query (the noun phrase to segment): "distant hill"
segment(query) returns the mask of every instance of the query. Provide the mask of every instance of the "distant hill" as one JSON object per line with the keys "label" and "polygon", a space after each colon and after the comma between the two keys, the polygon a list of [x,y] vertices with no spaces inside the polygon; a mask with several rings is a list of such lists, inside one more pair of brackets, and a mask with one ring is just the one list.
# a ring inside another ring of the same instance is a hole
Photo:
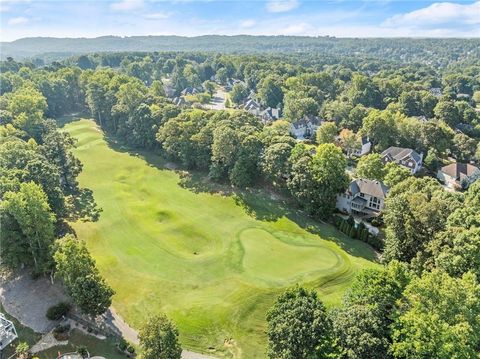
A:
{"label": "distant hill", "polygon": [[333,56],[363,56],[392,59],[403,61],[415,61],[428,62],[428,58],[434,59],[436,55],[448,56],[453,60],[462,58],[480,56],[480,39],[413,39],[401,38],[389,39],[383,38],[365,39],[323,37],[277,36],[251,36],[243,35],[233,36],[209,35],[196,37],[164,36],[136,36],[128,37],[108,36],[93,38],[55,38],[47,37],[25,38],[9,42],[0,42],[1,58],[12,57],[18,60],[35,57],[53,59],[59,59],[74,55],[99,52],[142,51],[148,52],[157,51],[200,51],[230,53],[281,53],[310,52],[322,53]]}

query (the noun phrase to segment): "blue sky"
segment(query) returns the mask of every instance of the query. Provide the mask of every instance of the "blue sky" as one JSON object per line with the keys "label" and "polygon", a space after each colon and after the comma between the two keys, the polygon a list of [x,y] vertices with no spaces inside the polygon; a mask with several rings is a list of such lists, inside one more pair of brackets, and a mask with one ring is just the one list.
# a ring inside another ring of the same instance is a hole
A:
{"label": "blue sky", "polygon": [[480,37],[480,1],[429,1],[359,0],[355,1],[335,0],[266,0],[250,1],[228,0],[221,1],[203,0],[179,0],[169,1],[147,0],[107,0],[101,1],[61,0],[46,1],[34,0],[0,0],[0,37],[2,41],[9,41],[24,37],[39,36],[68,37],[92,37],[108,35],[130,36],[135,35],[177,35],[192,36],[209,34],[294,35],[352,37],[394,37],[403,36],[426,37]]}

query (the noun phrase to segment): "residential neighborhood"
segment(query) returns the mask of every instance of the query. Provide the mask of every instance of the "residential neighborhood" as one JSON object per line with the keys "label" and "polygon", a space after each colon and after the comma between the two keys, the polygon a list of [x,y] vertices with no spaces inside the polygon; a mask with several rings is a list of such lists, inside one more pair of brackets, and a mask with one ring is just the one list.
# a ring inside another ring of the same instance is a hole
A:
{"label": "residential neighborhood", "polygon": [[480,359],[480,0],[428,0],[336,1],[288,0],[237,1],[134,0],[0,0],[0,359]]}

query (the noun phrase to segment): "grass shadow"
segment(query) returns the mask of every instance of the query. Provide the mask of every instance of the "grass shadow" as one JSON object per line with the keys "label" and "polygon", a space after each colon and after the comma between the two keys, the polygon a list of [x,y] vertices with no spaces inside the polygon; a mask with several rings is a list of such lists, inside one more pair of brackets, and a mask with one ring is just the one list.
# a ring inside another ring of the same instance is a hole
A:
{"label": "grass shadow", "polygon": [[375,251],[371,246],[365,243],[347,236],[335,228],[332,224],[312,218],[310,215],[300,208],[296,202],[285,194],[280,193],[261,187],[256,187],[245,189],[239,189],[229,185],[215,183],[211,181],[205,173],[193,172],[184,172],[180,174],[180,186],[196,193],[202,193],[219,194],[227,196],[232,196],[236,204],[240,207],[250,216],[260,221],[276,221],[283,217],[287,218],[305,230],[322,238],[335,243],[346,252],[353,256],[361,257],[372,261],[376,260]]}
{"label": "grass shadow", "polygon": [[77,112],[63,115],[55,118],[55,122],[56,122],[58,128],[62,128],[66,125],[72,122],[74,122],[82,118],[90,118],[91,116],[92,115],[85,111],[81,111]]}

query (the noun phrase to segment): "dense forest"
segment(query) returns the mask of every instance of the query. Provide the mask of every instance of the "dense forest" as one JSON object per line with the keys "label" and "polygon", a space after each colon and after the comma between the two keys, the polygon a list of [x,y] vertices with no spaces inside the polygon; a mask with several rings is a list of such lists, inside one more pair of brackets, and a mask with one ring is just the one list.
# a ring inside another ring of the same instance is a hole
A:
{"label": "dense forest", "polygon": [[[228,38],[217,38],[183,39],[166,37],[128,38],[107,38],[88,40],[34,39],[5,44],[5,54],[37,55],[40,47],[45,51],[86,52],[90,50],[197,50],[240,52],[240,48],[259,54],[215,54],[203,52],[100,53],[74,56],[45,64],[39,60],[18,62],[11,58],[1,62],[0,133],[0,197],[2,201],[2,226],[7,243],[0,250],[6,264],[14,268],[26,263],[37,273],[60,273],[72,296],[87,313],[99,314],[109,305],[113,292],[101,278],[83,243],[75,241],[66,224],[69,218],[92,215],[80,212],[76,203],[86,195],[76,182],[82,164],[70,153],[75,141],[58,129],[54,119],[73,112],[89,113],[107,134],[131,147],[157,152],[191,170],[201,171],[213,182],[227,183],[237,188],[265,185],[289,197],[313,217],[333,222],[336,194],[344,192],[350,180],[346,165],[353,166],[361,177],[386,182],[390,188],[384,213],[378,221],[386,235],[375,244],[385,268],[360,272],[338,309],[327,311],[314,291],[298,288],[288,290],[268,313],[269,356],[285,358],[322,357],[363,358],[474,358],[479,356],[480,340],[480,256],[480,180],[464,192],[447,192],[431,175],[451,159],[475,163],[480,162],[480,61],[478,40],[343,40],[331,38],[246,37]],[[167,87],[177,96],[190,86],[210,97],[215,86],[226,86],[232,78],[240,81],[231,90],[232,108],[220,111],[202,109],[200,96],[191,105],[177,106],[166,96]],[[409,147],[425,154],[424,170],[414,177],[397,165],[382,165],[378,153],[391,146]],[[309,116],[319,116],[325,121],[313,137],[301,143],[291,136],[290,124]],[[238,107],[250,96],[266,107],[279,108],[283,118],[268,124]],[[357,160],[346,156],[361,136],[370,138],[375,152]],[[84,288],[94,288],[98,300],[91,302],[81,293]],[[67,258],[82,258],[84,265],[77,265]],[[286,55],[259,53],[285,51]]]}
{"label": "dense forest", "polygon": [[413,39],[409,38],[387,39],[368,39],[324,37],[276,36],[249,36],[245,35],[231,36],[209,35],[196,37],[166,36],[143,36],[123,37],[109,36],[94,38],[26,38],[13,41],[0,43],[2,60],[10,56],[18,59],[31,58],[40,58],[48,62],[68,57],[77,54],[100,52],[136,52],[195,51],[231,53],[273,53],[282,54],[301,53],[309,55],[316,54],[322,57],[334,57],[338,58],[351,56],[385,60],[392,60],[404,63],[411,62],[418,62],[440,66],[444,66],[453,61],[462,61],[470,59],[477,59],[480,55],[480,41],[476,39]]}

